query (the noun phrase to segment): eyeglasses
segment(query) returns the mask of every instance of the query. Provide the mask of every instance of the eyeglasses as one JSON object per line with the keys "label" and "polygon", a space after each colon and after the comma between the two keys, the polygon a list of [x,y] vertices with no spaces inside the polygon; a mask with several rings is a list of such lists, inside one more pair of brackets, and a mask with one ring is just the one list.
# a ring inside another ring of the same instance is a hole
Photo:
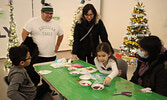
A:
{"label": "eyeglasses", "polygon": [[25,61],[33,58],[30,56],[28,56],[30,57],[23,60]]}
{"label": "eyeglasses", "polygon": [[48,15],[53,15],[53,12],[43,12]]}
{"label": "eyeglasses", "polygon": [[95,14],[85,14],[85,16],[93,16]]}
{"label": "eyeglasses", "polygon": [[113,68],[109,68],[105,69],[105,68],[101,66],[102,69],[104,70],[111,71],[112,69]]}

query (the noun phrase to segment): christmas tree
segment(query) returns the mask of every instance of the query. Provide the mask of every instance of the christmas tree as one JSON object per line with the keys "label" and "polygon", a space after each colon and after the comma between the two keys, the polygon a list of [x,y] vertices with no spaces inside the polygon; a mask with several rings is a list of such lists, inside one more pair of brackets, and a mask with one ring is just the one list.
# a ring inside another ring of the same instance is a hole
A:
{"label": "christmas tree", "polygon": [[16,29],[16,23],[15,25],[14,18],[13,9],[14,9],[12,0],[9,0],[9,5],[10,9],[9,14],[10,12],[10,19],[9,23],[10,25],[9,30],[10,32],[9,36],[8,47],[7,52],[8,50],[7,57],[7,61],[5,67],[10,67],[12,64],[9,58],[9,50],[10,48],[15,46],[19,46],[20,44],[17,37],[16,31],[15,27]]}
{"label": "christmas tree", "polygon": [[76,19],[76,15],[80,13],[81,12],[85,2],[85,0],[81,0],[81,2],[78,8],[74,13],[72,25],[71,30],[72,35],[68,38],[69,42],[69,46],[72,46],[73,44],[73,38],[74,30],[77,20]]}
{"label": "christmas tree", "polygon": [[144,8],[143,3],[139,3],[139,1],[136,6],[135,6],[132,14],[132,18],[130,18],[131,22],[130,21],[130,26],[127,27],[127,32],[124,38],[124,42],[123,43],[120,47],[121,48],[121,52],[123,55],[130,56],[134,56],[134,55],[136,52],[138,48],[138,41],[142,38],[148,36],[152,35],[151,34],[149,30],[148,23],[147,25],[148,20],[146,16],[146,14]]}

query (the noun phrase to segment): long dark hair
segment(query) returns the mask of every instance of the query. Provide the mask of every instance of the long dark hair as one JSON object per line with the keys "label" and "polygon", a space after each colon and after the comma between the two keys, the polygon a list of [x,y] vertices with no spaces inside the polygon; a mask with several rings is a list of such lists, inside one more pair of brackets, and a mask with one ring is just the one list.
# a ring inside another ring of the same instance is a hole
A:
{"label": "long dark hair", "polygon": [[154,35],[146,37],[145,37],[139,41],[139,43],[140,47],[144,49],[144,50],[148,52],[149,56],[149,58],[156,58],[160,53],[162,46],[161,40],[156,36],[152,36]]}
{"label": "long dark hair", "polygon": [[97,12],[95,8],[92,4],[86,4],[83,8],[82,18],[85,20],[86,20],[84,16],[85,15],[87,14],[90,9],[93,13],[94,15],[94,17],[91,22],[94,23],[95,23],[96,18],[97,14]]}
{"label": "long dark hair", "polygon": [[96,48],[96,56],[97,54],[97,53],[101,51],[105,52],[109,55],[111,56],[109,58],[113,59],[116,63],[118,65],[116,58],[114,57],[110,46],[107,42],[103,42],[99,44]]}

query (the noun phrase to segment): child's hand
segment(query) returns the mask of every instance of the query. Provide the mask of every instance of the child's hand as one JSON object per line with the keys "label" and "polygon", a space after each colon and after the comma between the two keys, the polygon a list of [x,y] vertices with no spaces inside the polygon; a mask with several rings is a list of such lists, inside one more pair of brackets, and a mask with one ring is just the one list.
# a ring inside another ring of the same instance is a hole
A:
{"label": "child's hand", "polygon": [[118,76],[121,76],[122,72],[122,70],[120,68],[118,71]]}
{"label": "child's hand", "polygon": [[104,84],[109,84],[112,80],[110,77],[106,77],[103,84],[106,85]]}

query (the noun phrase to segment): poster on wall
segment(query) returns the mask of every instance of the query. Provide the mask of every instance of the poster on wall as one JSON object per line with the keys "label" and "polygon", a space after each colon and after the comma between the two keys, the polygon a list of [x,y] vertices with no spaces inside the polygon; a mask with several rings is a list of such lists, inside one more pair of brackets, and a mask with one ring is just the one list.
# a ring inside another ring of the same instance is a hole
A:
{"label": "poster on wall", "polygon": [[4,19],[5,17],[5,11],[4,10],[0,8],[0,19]]}
{"label": "poster on wall", "polygon": [[[0,8],[0,18],[1,20],[5,19],[5,10],[4,10]],[[0,38],[6,38],[6,35],[2,35],[1,31],[3,30],[0,30]]]}

